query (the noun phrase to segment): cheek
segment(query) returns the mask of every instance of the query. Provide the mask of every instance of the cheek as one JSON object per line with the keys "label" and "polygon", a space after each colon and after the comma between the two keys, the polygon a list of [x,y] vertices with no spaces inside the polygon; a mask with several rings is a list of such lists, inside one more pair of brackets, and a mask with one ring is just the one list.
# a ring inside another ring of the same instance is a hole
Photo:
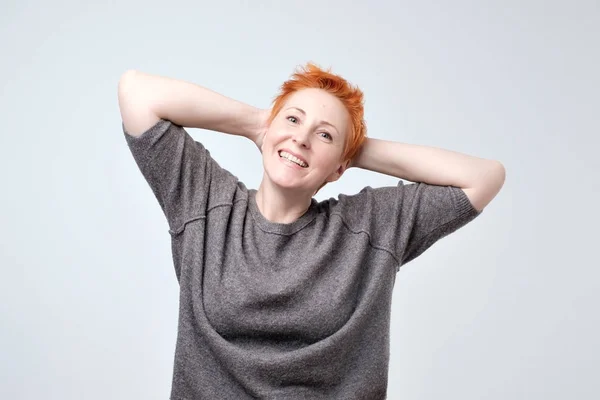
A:
{"label": "cheek", "polygon": [[269,129],[265,134],[263,141],[263,142],[267,144],[267,146],[272,147],[278,140],[277,130],[275,129]]}

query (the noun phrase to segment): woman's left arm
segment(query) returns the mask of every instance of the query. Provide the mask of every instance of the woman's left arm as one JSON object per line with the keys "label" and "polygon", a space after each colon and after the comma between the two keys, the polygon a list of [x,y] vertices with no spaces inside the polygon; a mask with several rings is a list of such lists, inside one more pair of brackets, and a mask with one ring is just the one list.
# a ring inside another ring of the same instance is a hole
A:
{"label": "woman's left arm", "polygon": [[413,182],[422,182],[434,185],[453,186],[463,189],[475,209],[482,211],[497,194],[503,186],[505,178],[505,168],[499,161],[480,158],[452,151],[434,147],[402,143],[371,138],[367,138],[360,151],[348,166],[361,168],[393,176]]}

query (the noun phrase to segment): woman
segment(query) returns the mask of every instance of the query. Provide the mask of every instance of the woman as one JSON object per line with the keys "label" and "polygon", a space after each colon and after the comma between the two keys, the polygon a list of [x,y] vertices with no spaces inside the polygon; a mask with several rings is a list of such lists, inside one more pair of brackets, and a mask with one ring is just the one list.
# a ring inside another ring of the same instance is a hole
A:
{"label": "woman", "polygon": [[[180,305],[171,399],[238,399],[251,398],[296,399],[385,399],[388,379],[390,306],[396,271],[436,242],[476,218],[502,187],[505,173],[501,163],[434,148],[366,138],[362,92],[341,78],[310,63],[284,83],[270,110],[260,110],[194,84],[134,71],[125,72],[119,83],[119,101],[125,137],[137,165],[156,197],[168,221],[176,274],[180,287]],[[264,175],[258,190],[248,188],[231,173],[219,165],[200,141],[194,141],[183,127],[202,128],[246,137],[254,142],[262,153]],[[365,187],[359,193],[317,202],[312,196],[324,185],[340,178],[348,167],[364,168],[415,182],[380,188]]]}

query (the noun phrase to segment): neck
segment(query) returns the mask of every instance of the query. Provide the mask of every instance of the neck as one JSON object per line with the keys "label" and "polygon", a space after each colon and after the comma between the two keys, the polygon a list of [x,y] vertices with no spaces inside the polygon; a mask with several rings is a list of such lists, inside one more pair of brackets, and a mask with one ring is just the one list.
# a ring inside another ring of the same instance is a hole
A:
{"label": "neck", "polygon": [[256,193],[256,204],[262,215],[269,221],[279,223],[292,223],[305,214],[311,205],[312,197],[308,192],[289,190],[278,188],[268,183],[263,179]]}

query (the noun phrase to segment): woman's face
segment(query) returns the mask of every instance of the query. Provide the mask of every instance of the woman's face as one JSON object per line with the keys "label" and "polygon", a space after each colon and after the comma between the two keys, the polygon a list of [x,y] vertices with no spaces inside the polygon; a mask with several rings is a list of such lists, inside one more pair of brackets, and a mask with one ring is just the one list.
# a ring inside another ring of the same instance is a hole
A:
{"label": "woman's face", "polygon": [[[326,181],[331,182],[337,180],[344,172],[348,163],[341,160],[349,127],[349,114],[339,99],[323,90],[310,88],[299,91],[292,94],[272,122],[265,135],[262,146],[263,165],[266,177],[275,185],[288,189],[294,189],[312,195]],[[293,155],[297,158],[291,161],[281,156]],[[297,164],[299,158],[301,165]]]}

